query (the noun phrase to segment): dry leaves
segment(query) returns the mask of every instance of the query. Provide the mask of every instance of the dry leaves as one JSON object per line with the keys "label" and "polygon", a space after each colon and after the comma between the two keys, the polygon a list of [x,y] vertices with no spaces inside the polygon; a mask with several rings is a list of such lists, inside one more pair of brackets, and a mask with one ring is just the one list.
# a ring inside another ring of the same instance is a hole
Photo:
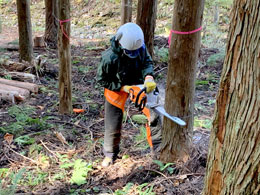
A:
{"label": "dry leaves", "polygon": [[13,135],[8,133],[7,132],[4,136],[4,140],[10,145],[13,141]]}

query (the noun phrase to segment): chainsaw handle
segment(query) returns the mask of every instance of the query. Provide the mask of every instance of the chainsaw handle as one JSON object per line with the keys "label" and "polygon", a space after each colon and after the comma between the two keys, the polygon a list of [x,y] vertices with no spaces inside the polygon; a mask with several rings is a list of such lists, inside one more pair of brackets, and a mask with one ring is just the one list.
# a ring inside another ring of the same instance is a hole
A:
{"label": "chainsaw handle", "polygon": [[146,104],[147,97],[146,96],[141,99],[140,104],[138,104],[140,96],[143,92],[146,93],[146,87],[145,87],[141,90],[140,90],[136,97],[135,106],[136,107],[138,107],[140,112],[141,111],[144,109],[144,108]]}

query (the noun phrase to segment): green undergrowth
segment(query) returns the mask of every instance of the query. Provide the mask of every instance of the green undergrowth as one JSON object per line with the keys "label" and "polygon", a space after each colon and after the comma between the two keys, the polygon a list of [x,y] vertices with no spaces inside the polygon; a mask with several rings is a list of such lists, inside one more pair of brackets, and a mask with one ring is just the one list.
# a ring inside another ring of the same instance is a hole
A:
{"label": "green undergrowth", "polygon": [[40,118],[36,116],[34,116],[35,114],[35,108],[31,106],[27,105],[15,105],[9,108],[8,109],[8,113],[9,117],[11,117],[13,121],[9,123],[5,122],[2,122],[2,126],[0,128],[0,132],[13,134],[17,136],[23,134],[25,130],[25,129],[34,127],[32,128],[35,130],[42,130],[50,128],[52,126],[46,121],[50,118],[48,117],[44,117]]}
{"label": "green undergrowth", "polygon": [[147,138],[146,127],[144,126],[140,126],[139,129],[140,133],[135,136],[135,139],[136,147],[144,150],[148,148],[149,148],[149,146],[147,142]]}
{"label": "green undergrowth", "polygon": [[[61,155],[57,154],[56,158],[51,157],[44,154],[41,149],[35,149],[37,150],[30,149],[29,158],[30,158],[37,162],[37,166],[28,166],[16,171],[10,168],[0,168],[0,195],[4,194],[8,192],[14,195],[19,186],[23,186],[33,191],[37,186],[42,185],[46,183],[53,183],[59,181],[71,184],[75,184],[79,186],[86,183],[90,172],[93,170],[93,163],[89,161],[89,163],[82,159],[74,157],[72,158],[65,155]],[[33,146],[32,144],[30,148]],[[55,168],[52,166],[56,166]]]}
{"label": "green undergrowth", "polygon": [[215,66],[217,65],[217,61],[218,62],[224,61],[225,54],[225,50],[223,49],[221,49],[220,52],[217,53],[210,56],[207,61],[207,64],[211,66]]}
{"label": "green undergrowth", "polygon": [[147,195],[155,195],[155,192],[153,192],[153,185],[149,185],[149,183],[145,183],[138,185],[130,182],[128,183],[121,189],[118,189],[112,194],[117,195],[126,195],[130,194]]}
{"label": "green undergrowth", "polygon": [[210,130],[212,126],[212,119],[201,119],[197,117],[194,117],[194,128],[204,128]]}

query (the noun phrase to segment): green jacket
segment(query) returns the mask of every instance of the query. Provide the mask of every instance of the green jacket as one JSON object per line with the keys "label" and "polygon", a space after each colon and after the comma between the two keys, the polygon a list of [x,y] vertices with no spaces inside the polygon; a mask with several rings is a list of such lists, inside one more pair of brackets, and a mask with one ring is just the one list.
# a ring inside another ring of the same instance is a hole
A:
{"label": "green jacket", "polygon": [[153,64],[152,59],[146,48],[142,50],[137,58],[132,59],[123,54],[123,50],[121,48],[115,40],[114,36],[110,41],[112,46],[102,53],[101,61],[98,67],[97,74],[97,81],[101,86],[113,91],[119,91],[123,85],[130,85],[143,84],[146,75],[153,75]]}

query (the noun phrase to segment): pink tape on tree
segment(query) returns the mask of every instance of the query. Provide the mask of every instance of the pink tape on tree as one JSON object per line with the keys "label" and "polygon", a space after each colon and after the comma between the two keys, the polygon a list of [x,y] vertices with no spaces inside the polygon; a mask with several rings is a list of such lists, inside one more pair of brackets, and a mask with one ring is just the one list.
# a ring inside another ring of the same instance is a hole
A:
{"label": "pink tape on tree", "polygon": [[63,25],[63,23],[71,21],[71,19],[66,19],[68,20],[59,20],[60,25],[62,32],[67,39],[70,40],[69,36],[68,36],[64,30]]}
{"label": "pink tape on tree", "polygon": [[202,30],[202,26],[200,27],[199,28],[192,31],[184,32],[172,30],[171,29],[168,41],[169,47],[171,42],[172,33],[184,35],[188,34],[192,34],[197,32],[201,30]]}

